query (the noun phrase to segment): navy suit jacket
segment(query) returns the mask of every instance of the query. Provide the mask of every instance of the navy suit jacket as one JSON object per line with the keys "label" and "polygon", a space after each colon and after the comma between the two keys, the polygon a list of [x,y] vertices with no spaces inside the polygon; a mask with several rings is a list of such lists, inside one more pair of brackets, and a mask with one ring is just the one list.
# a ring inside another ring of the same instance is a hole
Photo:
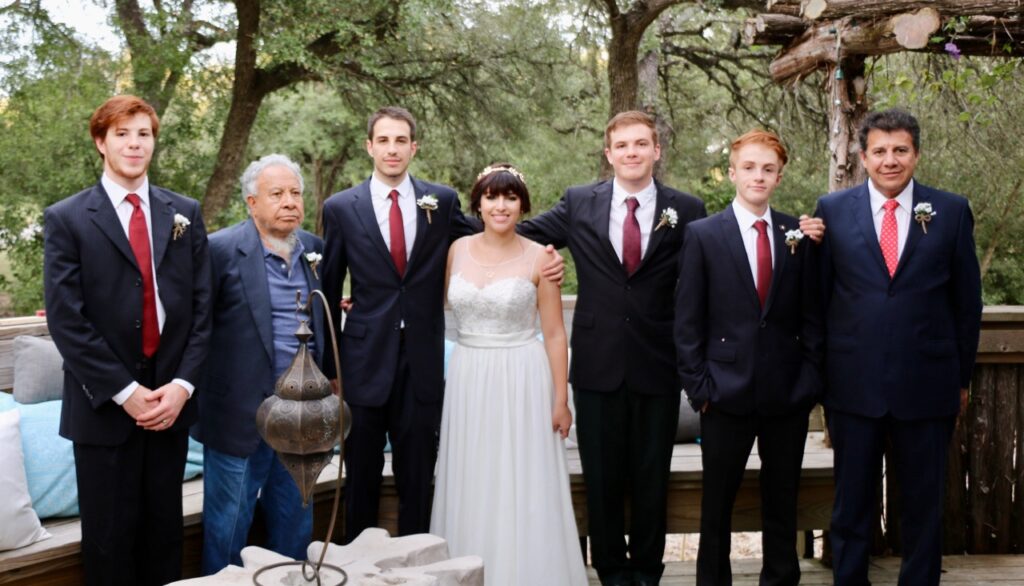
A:
{"label": "navy suit jacket", "polygon": [[[132,382],[138,380],[142,367],[142,309],[141,276],[127,236],[104,189],[98,184],[49,207],[44,214],[45,237],[44,282],[48,329],[64,361],[64,387],[60,434],[77,443],[110,446],[125,443],[137,423],[111,398]],[[166,317],[152,368],[157,388],[178,377],[197,385],[208,346],[210,329],[210,272],[207,238],[198,202],[151,184],[149,193],[155,277]],[[186,428],[196,420],[196,402],[189,399],[171,429]],[[190,223],[182,236],[172,237],[174,214],[184,215]]]}
{"label": "navy suit jacket", "polygon": [[[377,407],[387,402],[395,375],[402,323],[413,391],[420,402],[437,402],[444,397],[444,282],[448,248],[453,240],[476,231],[461,212],[457,193],[449,187],[411,178],[417,200],[425,195],[433,195],[439,200],[428,221],[427,210],[416,207],[417,228],[404,276],[400,277],[385,243],[374,212],[368,181],[333,195],[325,202],[323,213],[325,240],[323,279],[324,289],[336,324],[340,322],[339,302],[342,297],[345,277],[349,275],[353,308],[347,315],[340,342],[342,377],[346,402],[354,406]],[[324,371],[330,376],[334,371],[329,361]]]}
{"label": "navy suit jacket", "polygon": [[696,411],[709,401],[714,408],[733,414],[783,415],[811,407],[820,394],[823,329],[813,244],[806,238],[793,252],[785,243],[785,231],[799,227],[797,218],[772,210],[774,260],[771,285],[764,309],[761,305],[734,211],[731,205],[722,212],[687,225],[682,252],[679,285],[676,298],[676,341],[680,376],[689,399]]}
{"label": "navy suit jacket", "polygon": [[678,253],[682,244],[684,228],[689,221],[706,216],[704,204],[697,198],[656,183],[655,227],[664,210],[671,208],[677,212],[678,222],[675,227],[666,226],[653,230],[645,253],[637,270],[631,275],[627,274],[610,241],[608,232],[612,193],[612,180],[590,185],[571,187],[551,210],[520,224],[519,232],[532,240],[559,248],[568,247],[575,261],[579,288],[573,322],[570,380],[576,388],[598,391],[614,391],[624,384],[632,391],[653,394],[680,392],[673,338],[674,296],[678,275]]}
{"label": "navy suit jacket", "polygon": [[[257,449],[260,439],[256,427],[256,413],[263,400],[274,393],[274,343],[270,299],[263,246],[253,221],[249,219],[211,234],[209,238],[213,289],[213,323],[210,348],[199,390],[199,422],[191,429],[193,437],[215,450],[238,457],[248,457]],[[318,364],[322,366],[322,356],[331,355],[325,342],[325,319],[322,302],[314,301],[310,326],[313,331]],[[323,241],[313,234],[300,230],[296,233],[306,252],[323,253]],[[311,291],[320,288],[320,281],[304,258],[299,261]]]}
{"label": "navy suit jacket", "polygon": [[889,278],[873,224],[867,183],[819,198],[817,214],[827,226],[820,253],[826,321],[826,390],[824,403],[828,408],[869,417],[893,416],[898,419],[917,419],[954,415],[959,409],[959,389],[969,387],[979,338],[982,305],[979,268],[973,235],[973,217],[966,198],[937,190],[914,182],[913,206],[928,201],[936,213],[924,232],[919,222],[913,221],[893,279]]}

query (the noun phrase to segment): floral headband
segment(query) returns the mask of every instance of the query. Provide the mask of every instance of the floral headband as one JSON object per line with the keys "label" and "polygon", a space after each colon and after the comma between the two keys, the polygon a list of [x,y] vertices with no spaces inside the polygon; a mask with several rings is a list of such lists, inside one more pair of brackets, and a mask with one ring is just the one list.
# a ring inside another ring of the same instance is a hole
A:
{"label": "floral headband", "polygon": [[518,170],[510,166],[487,166],[478,174],[477,178],[478,182],[482,178],[496,172],[507,172],[511,174],[525,185],[525,179],[523,174]]}

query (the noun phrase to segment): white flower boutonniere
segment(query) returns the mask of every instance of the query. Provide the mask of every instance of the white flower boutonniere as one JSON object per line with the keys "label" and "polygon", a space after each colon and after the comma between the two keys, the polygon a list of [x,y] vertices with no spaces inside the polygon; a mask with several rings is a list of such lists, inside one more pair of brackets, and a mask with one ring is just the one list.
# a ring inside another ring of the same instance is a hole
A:
{"label": "white flower boutonniere", "polygon": [[927,225],[937,213],[932,207],[930,203],[924,202],[918,204],[913,208],[914,218],[921,226],[924,234],[927,234]]}
{"label": "white flower boutonniere", "polygon": [[190,223],[189,219],[182,215],[183,214],[176,213],[173,218],[172,239],[175,240],[184,235]]}
{"label": "white flower boutonniere", "polygon": [[309,264],[315,278],[319,279],[317,271],[318,266],[322,259],[322,255],[316,252],[310,252],[305,255],[306,260]]}
{"label": "white flower boutonniere", "polygon": [[791,254],[795,254],[796,248],[805,236],[805,234],[799,229],[785,231],[785,244],[790,247]]}
{"label": "white flower boutonniere", "polygon": [[438,206],[438,201],[435,195],[427,194],[415,201],[418,207],[426,211],[428,222],[429,225],[432,221],[431,216],[431,211],[437,210]]}
{"label": "white flower boutonniere", "polygon": [[674,208],[668,207],[663,210],[660,216],[659,221],[654,231],[656,231],[664,226],[668,226],[670,228],[675,228],[678,222],[678,214]]}

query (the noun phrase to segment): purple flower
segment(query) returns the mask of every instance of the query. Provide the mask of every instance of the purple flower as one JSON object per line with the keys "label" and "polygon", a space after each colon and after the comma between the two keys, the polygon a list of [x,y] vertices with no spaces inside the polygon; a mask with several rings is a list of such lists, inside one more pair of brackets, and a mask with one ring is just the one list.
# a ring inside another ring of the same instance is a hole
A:
{"label": "purple flower", "polygon": [[955,59],[959,60],[961,56],[961,52],[957,45],[951,41],[944,44],[944,50],[951,56]]}

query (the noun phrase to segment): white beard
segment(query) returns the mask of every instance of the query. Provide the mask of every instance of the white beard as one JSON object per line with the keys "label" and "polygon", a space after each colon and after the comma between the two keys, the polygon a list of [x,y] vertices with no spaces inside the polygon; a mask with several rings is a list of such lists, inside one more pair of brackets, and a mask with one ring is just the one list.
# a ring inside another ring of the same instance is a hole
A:
{"label": "white beard", "polygon": [[273,252],[283,259],[290,261],[298,240],[295,234],[291,233],[286,238],[282,239],[263,234],[262,238],[266,246]]}

